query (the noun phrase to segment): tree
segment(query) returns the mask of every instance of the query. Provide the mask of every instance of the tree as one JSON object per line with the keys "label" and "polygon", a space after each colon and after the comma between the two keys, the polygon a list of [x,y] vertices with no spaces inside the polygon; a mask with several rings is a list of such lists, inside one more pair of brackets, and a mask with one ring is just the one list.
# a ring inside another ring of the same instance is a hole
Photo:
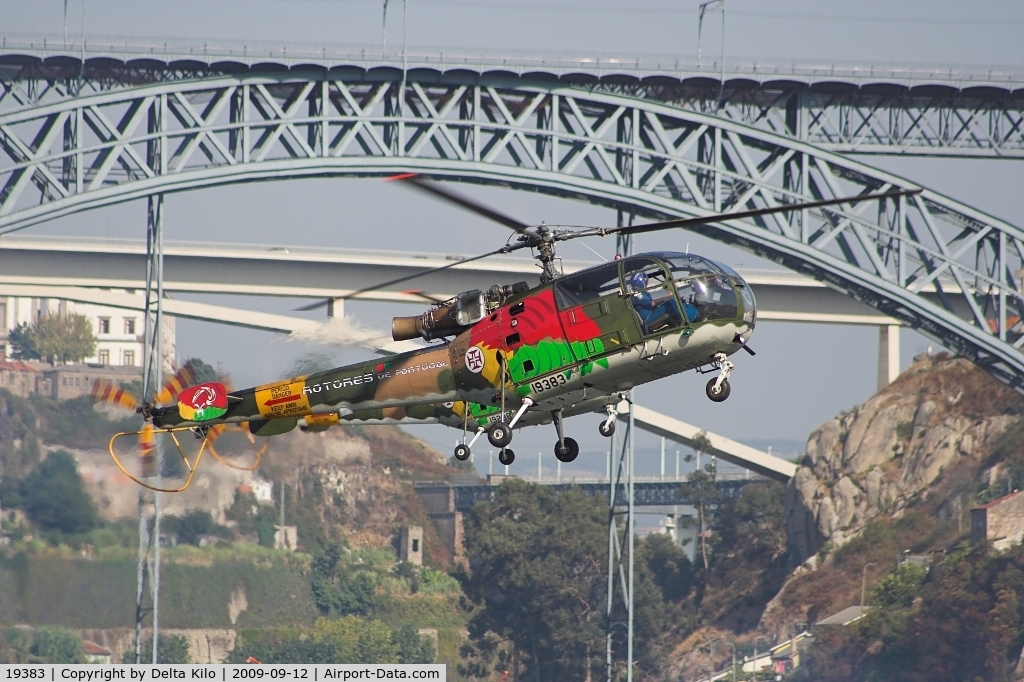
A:
{"label": "tree", "polygon": [[33,653],[50,663],[59,664],[86,663],[86,658],[83,640],[72,631],[59,628],[42,627],[35,631]]}
{"label": "tree", "polygon": [[215,527],[214,521],[211,515],[208,511],[199,509],[193,509],[182,516],[178,519],[176,534],[180,541],[186,544],[198,545],[200,538],[211,533]]}
{"label": "tree", "polygon": [[698,512],[698,538],[700,545],[705,577],[709,567],[708,548],[708,540],[711,534],[709,520],[710,508],[718,502],[719,494],[715,484],[716,470],[713,464],[704,465],[704,470],[698,469],[690,473],[687,478],[687,483],[682,485],[682,492],[684,497],[688,497]]}
{"label": "tree", "polygon": [[[510,660],[501,653],[511,649],[511,658],[527,669],[523,679],[583,679],[603,669],[607,573],[608,511],[606,500],[575,490],[558,493],[546,487],[511,480],[497,488],[493,501],[479,504],[465,518],[465,540],[470,572],[459,576],[467,596],[477,607],[468,627],[477,651],[468,653],[474,676],[482,677],[493,672],[501,673]],[[637,659],[648,657],[660,644],[663,609],[660,590],[654,585],[651,573],[642,566],[635,575]]]}
{"label": "tree", "polygon": [[236,522],[236,528],[240,534],[245,535],[256,533],[259,545],[269,547],[274,547],[276,527],[279,522],[279,513],[272,504],[259,504],[252,492],[244,493],[236,491],[232,505],[225,512],[225,517]]}
{"label": "tree", "polygon": [[375,664],[399,663],[399,647],[394,640],[392,630],[384,622],[375,619],[364,624],[359,636],[357,648],[357,658],[356,663]]}
{"label": "tree", "polygon": [[638,546],[638,555],[651,572],[654,583],[660,588],[664,601],[677,602],[685,598],[693,588],[693,568],[683,549],[667,535],[657,534],[649,534]]}
{"label": "tree", "polygon": [[332,661],[338,663],[356,663],[360,633],[363,626],[362,620],[355,616],[345,616],[337,619],[319,618],[315,622],[312,634],[313,641],[329,648],[331,652]]}
{"label": "tree", "polygon": [[196,378],[196,383],[202,383],[215,382],[219,380],[218,374],[215,368],[206,363],[199,358],[190,358],[188,361],[192,368]]}
{"label": "tree", "polygon": [[412,625],[407,624],[395,632],[393,638],[398,650],[398,662],[404,664],[421,664],[434,663],[436,656],[436,651],[432,640],[427,637],[421,637]]}
{"label": "tree", "polygon": [[311,567],[311,588],[316,606],[323,615],[366,615],[372,612],[376,605],[376,581],[373,575],[366,571],[352,569],[342,560],[345,547],[342,543],[333,543],[314,558]]}
{"label": "tree", "polygon": [[22,506],[30,519],[44,529],[64,533],[83,533],[100,526],[100,519],[95,505],[85,489],[73,456],[65,450],[57,450],[50,453],[45,460],[22,481],[21,488]]}
{"label": "tree", "polygon": [[9,664],[43,663],[48,662],[34,653],[34,633],[25,629],[17,628],[7,631],[0,641],[0,663]]}
{"label": "tree", "polygon": [[10,343],[12,351],[12,358],[20,360],[36,360],[41,359],[41,355],[37,349],[34,341],[33,330],[28,324],[23,322],[12,329],[8,331],[8,342]]}
{"label": "tree", "polygon": [[922,584],[928,573],[928,567],[905,562],[898,565],[897,570],[885,577],[877,583],[872,591],[871,600],[872,605],[883,607],[909,607],[919,592]]}
{"label": "tree", "polygon": [[74,362],[79,362],[95,353],[97,342],[88,318],[79,314],[49,314],[40,316],[36,322],[31,325],[23,324],[10,331],[9,337],[17,357],[25,359],[44,359],[52,364]]}

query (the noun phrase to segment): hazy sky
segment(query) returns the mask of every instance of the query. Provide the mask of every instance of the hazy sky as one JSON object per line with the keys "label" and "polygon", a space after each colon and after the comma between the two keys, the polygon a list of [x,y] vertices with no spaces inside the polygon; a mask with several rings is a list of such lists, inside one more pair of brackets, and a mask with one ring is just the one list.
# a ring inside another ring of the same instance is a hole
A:
{"label": "hazy sky", "polygon": [[[401,243],[401,249],[471,253],[493,249],[507,238],[504,229],[377,180],[303,180],[222,188],[168,196],[166,204],[166,238],[374,248]],[[898,3],[869,0],[854,2],[728,0],[726,57],[1024,66],[1024,1],[994,0],[979,3],[908,0]],[[638,389],[636,398],[645,405],[733,438],[803,440],[815,426],[874,393],[877,331],[869,328],[761,323],[750,341],[758,356],[736,355],[732,398],[716,405],[704,397],[704,378],[689,374]],[[604,55],[640,53],[692,56],[696,53],[697,1],[689,0],[581,1],[409,0],[408,9],[409,46],[524,51],[584,52]],[[380,45],[382,3],[378,0],[85,0],[85,35]],[[1024,184],[1024,161],[972,161],[874,157],[861,160],[907,177],[1019,225],[1024,225],[1020,189]],[[305,349],[269,334],[181,320],[178,325],[179,353],[219,363],[234,376],[236,385],[250,385],[279,377]],[[543,196],[475,186],[465,190],[524,220],[609,225],[616,219],[610,210]],[[143,237],[146,204],[138,202],[94,211],[31,229],[30,233]],[[0,30],[3,34],[63,32],[63,0],[0,0]],[[641,236],[636,250],[689,247],[733,264],[756,265],[753,257],[684,233]],[[553,468],[551,427],[519,432],[514,445],[519,458],[514,469],[535,474],[538,449],[544,452],[546,470]],[[568,431],[582,442],[585,452],[573,469],[603,469],[598,453],[606,444],[596,433],[596,416],[568,421]],[[415,307],[351,304],[347,310],[366,324],[386,328],[391,316],[419,312]],[[286,313],[304,301],[224,298],[205,300]],[[449,452],[458,432],[440,427],[415,427],[414,432]],[[705,18],[704,54],[720,54],[720,14]],[[402,3],[390,0],[387,42],[397,47],[402,41]],[[912,332],[902,332],[904,366],[930,342]],[[640,469],[655,470],[657,439],[642,435]],[[67,24],[72,36],[82,31],[82,1],[69,0]],[[563,256],[594,261],[594,255],[579,245],[565,245]],[[333,351],[340,361],[356,360],[367,354],[352,350]],[[609,256],[615,245],[595,239],[590,245]]]}

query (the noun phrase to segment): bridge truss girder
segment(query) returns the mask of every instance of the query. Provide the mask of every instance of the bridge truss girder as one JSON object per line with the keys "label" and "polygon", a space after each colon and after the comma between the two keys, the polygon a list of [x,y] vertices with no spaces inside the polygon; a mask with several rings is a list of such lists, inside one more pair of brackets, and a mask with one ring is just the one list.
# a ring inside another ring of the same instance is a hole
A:
{"label": "bridge truss girder", "polygon": [[894,84],[881,84],[863,89],[860,84],[837,82],[814,84],[787,82],[753,83],[749,81],[727,81],[720,95],[718,82],[708,82],[649,85],[642,83],[601,83],[591,86],[594,90],[659,101],[685,109],[711,114],[816,145],[820,149],[845,154],[924,156],[952,158],[1024,159],[1024,93],[978,88],[959,90],[952,88],[909,88]]}
{"label": "bridge truss girder", "polygon": [[[494,184],[583,200],[652,217],[694,216],[829,197],[855,196],[914,186],[912,182],[802,142],[709,115],[617,95],[513,80],[439,78],[432,74],[352,73],[348,78],[313,70],[159,83],[62,100],[0,115],[0,235],[74,212],[157,194],[248,181],[327,176],[378,176],[411,171],[442,179]],[[821,211],[797,211],[749,221],[728,221],[696,227],[693,231],[752,252],[820,280],[926,334],[1024,393],[1024,297],[1018,283],[1024,269],[1024,231],[927,189],[910,199],[857,201]]]}
{"label": "bridge truss girder", "polygon": [[[513,55],[415,49],[405,57],[409,69],[435,81],[459,74],[476,79],[516,77],[522,85],[536,80],[611,94],[621,94],[718,116],[811,143],[823,149],[842,153],[1024,159],[1024,93],[1020,71],[1009,68],[759,61],[726,62],[724,73],[716,60],[695,61],[677,57],[590,57],[521,54]],[[135,88],[144,83],[178,81],[270,70],[285,72],[297,64],[324,70],[376,72],[401,68],[402,55],[382,52],[379,46],[358,47],[260,44],[91,39],[83,43],[66,36],[4,36],[0,46],[0,113],[90,94]]]}

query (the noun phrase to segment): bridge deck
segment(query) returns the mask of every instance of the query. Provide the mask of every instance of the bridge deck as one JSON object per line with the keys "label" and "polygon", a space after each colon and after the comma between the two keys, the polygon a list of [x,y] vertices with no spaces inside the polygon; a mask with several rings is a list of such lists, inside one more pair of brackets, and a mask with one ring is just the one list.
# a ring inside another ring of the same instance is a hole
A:
{"label": "bridge deck", "polygon": [[[104,37],[89,37],[83,45],[78,39],[52,35],[11,35],[0,37],[0,63],[22,61],[27,57],[50,63],[79,63],[83,54],[89,60],[168,66],[172,65],[213,68],[246,67],[321,68],[402,69],[403,59],[400,50],[383,51],[380,45],[330,45],[214,40],[163,40]],[[430,70],[443,74],[451,71],[582,80],[650,80],[684,82],[691,80],[719,80],[723,68],[717,60],[665,55],[607,55],[546,52],[519,52],[509,53],[454,49],[436,50],[415,48],[408,49],[405,62],[409,70]],[[784,60],[725,60],[725,80],[762,84],[780,82],[838,86],[896,86],[903,87],[942,86],[958,90],[982,87],[1012,92],[1024,89],[1024,68],[1009,66],[984,66],[862,63]]]}
{"label": "bridge deck", "polygon": [[[314,248],[291,245],[269,245],[204,242],[166,242],[164,260],[164,290],[175,293],[232,294],[324,298],[345,296],[373,281],[386,281],[465,258],[462,254],[382,252],[369,250]],[[145,268],[145,243],[141,240],[64,237],[4,237],[0,242],[0,295],[60,298],[90,303],[102,297],[110,305],[118,305],[109,294],[97,294],[94,289],[143,289]],[[757,293],[759,320],[877,325],[898,324],[895,320],[814,280],[788,270],[740,270]],[[464,264],[384,290],[360,295],[358,299],[423,304],[430,300],[408,290],[413,289],[442,300],[461,291],[524,280],[537,284],[537,269],[533,261],[521,258],[496,257]],[[564,260],[563,271],[569,273],[598,263]],[[259,321],[271,323],[271,331],[289,331],[288,318]],[[139,299],[122,298],[129,307],[138,307]],[[955,282],[943,282],[945,291],[955,290]],[[239,324],[234,317],[221,317],[230,324]],[[68,287],[89,288],[70,293]],[[180,305],[178,315],[189,316]]]}
{"label": "bridge deck", "polygon": [[[416,484],[417,493],[428,501],[432,493],[446,499],[451,511],[468,512],[479,501],[492,500],[498,485],[452,485],[447,482],[424,482]],[[634,506],[642,508],[692,506],[693,500],[686,492],[682,481],[634,481]],[[567,482],[563,483],[540,481],[545,485],[559,492],[577,489],[591,496],[600,494],[606,501],[609,496],[609,484],[605,482]],[[743,485],[751,481],[744,479],[724,479],[715,482],[720,498],[725,500],[738,498]],[[626,492],[620,487],[616,490],[615,507],[627,505]]]}

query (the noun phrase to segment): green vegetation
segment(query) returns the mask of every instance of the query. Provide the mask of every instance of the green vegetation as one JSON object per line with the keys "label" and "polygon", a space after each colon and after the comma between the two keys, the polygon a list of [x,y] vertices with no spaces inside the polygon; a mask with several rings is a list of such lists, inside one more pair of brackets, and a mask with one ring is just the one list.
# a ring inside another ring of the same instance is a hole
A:
{"label": "green vegetation", "polygon": [[15,628],[0,633],[0,664],[52,663],[56,664],[67,663],[86,663],[86,657],[82,639],[72,632],[61,628],[44,627],[33,630],[25,628]]}
{"label": "green vegetation", "polygon": [[34,643],[32,651],[41,658],[51,663],[85,663],[85,652],[82,639],[72,632],[59,628],[39,628],[34,635]]}
{"label": "green vegetation", "polygon": [[168,515],[161,518],[161,532],[174,534],[180,543],[198,546],[202,537],[215,534],[225,537],[230,537],[230,530],[215,524],[212,516],[207,510],[193,509],[179,517]]}
{"label": "green vegetation", "polygon": [[257,534],[259,545],[266,547],[273,547],[276,527],[280,520],[279,513],[272,505],[258,503],[253,492],[244,493],[240,491],[236,491],[233,503],[225,512],[225,517],[231,521],[235,521],[238,533],[245,535]]}
{"label": "green vegetation", "polygon": [[942,680],[1010,680],[1024,641],[1024,605],[1019,596],[1024,593],[1024,547],[1018,545],[1007,553],[995,553],[985,543],[972,547],[962,543],[931,571],[931,578],[917,591],[922,570],[905,564],[881,581],[871,595],[878,608],[862,620],[844,628],[828,628],[819,635],[798,678],[826,682],[850,682],[868,679],[880,682]]}
{"label": "green vegetation", "polygon": [[245,631],[239,633],[235,648],[227,662],[241,663],[252,657],[264,663],[430,663],[435,660],[436,654],[432,639],[421,637],[410,624],[394,630],[382,621],[349,615],[338,619],[319,618],[311,630]]}
{"label": "green vegetation", "polygon": [[370,570],[359,570],[345,562],[341,561],[345,546],[339,542],[329,546],[320,554],[314,558],[311,568],[311,587],[315,604],[322,615],[366,615],[372,611],[375,604],[376,577]]}
{"label": "green vegetation", "polygon": [[98,513],[94,504],[85,489],[73,456],[68,451],[58,450],[50,453],[45,460],[22,481],[20,487],[20,500],[4,500],[4,507],[21,506],[32,521],[45,531],[54,531],[67,534],[80,534],[93,529],[100,525]]}
{"label": "green vegetation", "polygon": [[[575,491],[556,494],[552,489],[509,480],[497,490],[493,502],[478,504],[465,520],[466,548],[472,573],[459,576],[466,594],[477,608],[469,623],[470,641],[463,648],[464,663],[458,670],[469,679],[486,679],[518,665],[523,679],[581,679],[604,671],[604,609],[607,580],[607,508],[604,500]],[[639,560],[635,586],[637,661],[651,675],[664,666],[671,633],[670,612],[689,591],[672,584],[673,579],[687,573],[685,556],[672,542],[642,540],[637,542]],[[617,639],[614,647],[621,652],[622,642]]]}
{"label": "green vegetation", "polygon": [[897,569],[878,582],[873,589],[872,594],[871,605],[883,608],[909,608],[920,591],[922,584],[929,572],[927,566],[905,563],[900,563]]}
{"label": "green vegetation", "polygon": [[50,314],[39,317],[37,321],[31,325],[24,323],[9,331],[8,338],[13,350],[13,356],[18,359],[31,360],[43,359],[52,364],[75,362],[79,362],[95,353],[96,341],[88,318],[79,314]]}

